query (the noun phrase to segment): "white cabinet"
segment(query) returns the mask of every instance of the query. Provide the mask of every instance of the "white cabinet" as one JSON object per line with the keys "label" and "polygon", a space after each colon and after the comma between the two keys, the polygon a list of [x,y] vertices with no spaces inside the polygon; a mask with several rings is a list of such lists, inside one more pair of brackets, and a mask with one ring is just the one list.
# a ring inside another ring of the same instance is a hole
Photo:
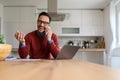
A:
{"label": "white cabinet", "polygon": [[92,48],[88,48],[86,49],[79,49],[78,51],[73,58],[73,59],[83,61],[94,62],[92,63],[102,64],[106,65],[106,52],[105,54],[106,49],[98,49],[94,48],[90,49]]}
{"label": "white cabinet", "polygon": [[13,45],[13,47],[18,47],[18,44],[16,44],[17,42],[14,37],[14,32],[15,34],[16,30],[19,30],[26,34],[27,33],[32,31],[36,29],[36,19],[35,14],[36,8],[34,7],[29,6],[31,7],[23,7],[25,6],[19,7],[20,6],[15,7],[11,6],[13,7],[4,7],[4,26],[3,30],[7,43],[9,43]]}
{"label": "white cabinet", "polygon": [[21,22],[35,22],[35,14],[36,8],[34,7],[21,7],[20,10],[20,18]]}
{"label": "white cabinet", "polygon": [[20,22],[20,8],[18,7],[4,7],[4,21],[7,22]]}
{"label": "white cabinet", "polygon": [[99,10],[83,10],[82,13],[82,24],[81,35],[85,35],[89,36],[87,35],[94,36],[103,36],[104,32],[103,33],[104,29],[103,31],[104,26],[104,22],[103,19],[104,21],[103,16],[103,11]]}
{"label": "white cabinet", "polygon": [[61,22],[61,26],[70,26],[74,27],[79,26],[80,27],[82,23],[81,21],[82,19],[82,14],[81,16],[82,12],[81,10],[60,10],[59,12],[67,14],[66,15],[65,20]]}
{"label": "white cabinet", "polygon": [[103,36],[104,34],[104,16],[103,11],[99,10],[60,10],[58,11],[66,14],[65,20],[60,22],[52,22],[51,26],[53,26],[54,31],[59,35],[60,33],[60,35],[62,34],[62,30],[60,30],[64,27],[65,29],[65,27],[69,28],[74,27],[78,28],[79,26],[80,32],[78,35],[81,36]]}
{"label": "white cabinet", "polygon": [[65,15],[65,19],[62,21],[53,21],[51,24],[51,25],[53,32],[54,32],[58,35],[62,35],[62,28],[80,28],[81,26],[82,21],[81,23],[82,18],[81,14],[81,10],[66,10],[62,9],[64,10],[58,10],[58,12],[66,14]]}

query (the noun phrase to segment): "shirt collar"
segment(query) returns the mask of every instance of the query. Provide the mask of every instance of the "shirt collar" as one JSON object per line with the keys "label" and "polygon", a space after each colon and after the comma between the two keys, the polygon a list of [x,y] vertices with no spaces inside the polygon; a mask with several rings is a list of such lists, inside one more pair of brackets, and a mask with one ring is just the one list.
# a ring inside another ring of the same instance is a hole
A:
{"label": "shirt collar", "polygon": [[40,33],[37,29],[37,35],[39,38],[43,38],[46,37],[47,33],[46,32]]}

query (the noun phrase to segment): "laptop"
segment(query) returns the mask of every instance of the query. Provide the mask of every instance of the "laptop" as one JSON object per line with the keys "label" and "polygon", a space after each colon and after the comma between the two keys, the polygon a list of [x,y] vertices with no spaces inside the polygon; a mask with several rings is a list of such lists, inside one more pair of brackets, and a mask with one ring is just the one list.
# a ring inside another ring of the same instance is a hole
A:
{"label": "laptop", "polygon": [[80,47],[81,46],[74,46],[64,45],[60,51],[60,52],[56,58],[57,59],[72,59],[73,57],[76,53]]}

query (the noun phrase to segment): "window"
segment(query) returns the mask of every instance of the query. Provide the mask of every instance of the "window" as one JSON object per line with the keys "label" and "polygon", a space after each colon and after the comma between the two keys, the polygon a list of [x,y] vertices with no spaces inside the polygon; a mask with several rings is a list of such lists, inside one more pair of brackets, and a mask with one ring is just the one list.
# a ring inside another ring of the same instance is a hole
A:
{"label": "window", "polygon": [[117,29],[116,27],[117,31],[115,32],[117,32],[116,36],[117,34],[117,41],[120,45],[120,1],[116,6],[116,25]]}

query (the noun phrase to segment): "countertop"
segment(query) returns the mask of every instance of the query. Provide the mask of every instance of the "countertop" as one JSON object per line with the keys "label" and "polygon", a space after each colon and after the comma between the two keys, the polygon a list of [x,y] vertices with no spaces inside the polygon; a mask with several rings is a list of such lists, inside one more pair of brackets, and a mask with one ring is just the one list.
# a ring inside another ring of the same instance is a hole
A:
{"label": "countertop", "polygon": [[114,69],[111,68],[106,66],[100,65],[93,63],[88,62],[84,62],[73,60],[39,60],[31,59],[33,60],[27,59],[23,60],[19,59],[21,60],[5,61],[0,61],[0,80],[120,80],[120,70]]}
{"label": "countertop", "polygon": [[102,52],[106,51],[106,49],[100,48],[81,48],[77,51],[104,51]]}
{"label": "countertop", "polygon": [[[106,51],[106,49],[100,48],[81,48],[77,51]],[[18,50],[18,48],[12,48],[12,52],[17,52]]]}

